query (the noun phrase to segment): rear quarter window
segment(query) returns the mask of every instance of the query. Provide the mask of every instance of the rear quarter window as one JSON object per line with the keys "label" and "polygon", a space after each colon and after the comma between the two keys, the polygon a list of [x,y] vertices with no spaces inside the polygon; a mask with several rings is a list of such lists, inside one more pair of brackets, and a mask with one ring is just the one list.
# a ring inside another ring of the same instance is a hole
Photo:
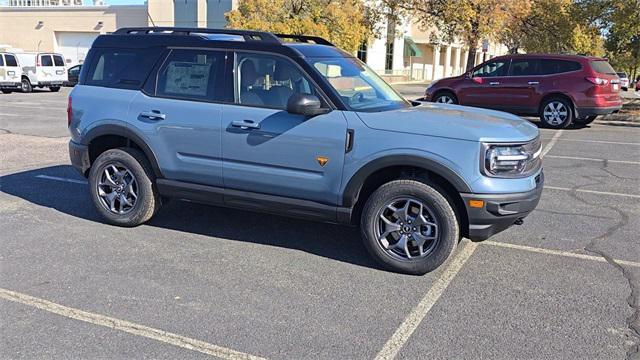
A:
{"label": "rear quarter window", "polygon": [[581,66],[579,62],[567,60],[545,59],[540,60],[541,74],[546,75],[563,73],[580,70]]}
{"label": "rear quarter window", "polygon": [[593,61],[590,61],[589,63],[592,69],[598,73],[603,74],[612,75],[616,75],[616,73],[609,63],[607,61],[603,60],[597,60]]}
{"label": "rear quarter window", "polygon": [[127,89],[140,89],[162,52],[162,48],[132,49],[96,48],[95,52],[91,58],[91,64],[88,65],[88,70],[84,80],[85,85]]}
{"label": "rear quarter window", "polygon": [[3,57],[0,53],[0,66],[4,66],[4,62]]}

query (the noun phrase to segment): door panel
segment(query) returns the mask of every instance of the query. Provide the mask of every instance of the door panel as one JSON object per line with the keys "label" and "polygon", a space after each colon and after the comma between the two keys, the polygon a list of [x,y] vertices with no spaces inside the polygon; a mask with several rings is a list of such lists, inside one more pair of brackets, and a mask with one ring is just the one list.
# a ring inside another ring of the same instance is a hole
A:
{"label": "door panel", "polygon": [[223,183],[222,176],[221,125],[222,104],[213,102],[221,100],[219,89],[223,88],[225,61],[225,52],[202,50],[171,50],[157,74],[157,88],[153,97],[139,91],[130,106],[129,113],[130,124],[145,135],[146,140],[157,158],[159,167],[167,179],[184,181],[221,187]]}
{"label": "door panel", "polygon": [[499,108],[503,103],[502,98],[505,94],[505,90],[500,87],[503,79],[507,74],[509,64],[509,60],[499,60],[497,61],[490,61],[483,64],[474,69],[471,74],[471,78],[465,79],[458,92],[459,102],[463,105],[492,108]]}
{"label": "door panel", "polygon": [[[301,199],[333,205],[337,204],[345,151],[347,124],[343,112],[335,110],[323,115],[308,117],[288,113],[285,109],[288,98],[295,93],[308,93],[321,95],[298,67],[287,59],[274,55],[245,54],[239,53],[235,56],[236,92],[234,105],[224,105],[222,119],[224,131],[222,137],[224,184],[226,188]],[[319,157],[326,159],[326,163],[320,161]]]}
{"label": "door panel", "polygon": [[545,77],[540,76],[539,63],[538,59],[518,59],[512,61],[509,71],[509,76],[503,78],[501,85],[504,91],[503,102],[505,110],[517,113],[536,113],[538,104],[541,97],[539,93],[539,89]]}

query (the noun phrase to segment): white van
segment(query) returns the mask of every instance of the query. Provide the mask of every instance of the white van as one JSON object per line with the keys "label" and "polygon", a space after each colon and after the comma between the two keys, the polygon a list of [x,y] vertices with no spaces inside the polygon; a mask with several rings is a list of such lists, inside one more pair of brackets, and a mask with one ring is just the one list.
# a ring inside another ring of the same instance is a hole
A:
{"label": "white van", "polygon": [[68,80],[64,59],[61,54],[51,53],[15,53],[23,70],[22,83],[22,92],[31,92],[34,87],[42,88],[47,87],[54,92],[59,91],[61,86]]}
{"label": "white van", "polygon": [[9,93],[13,91],[21,89],[21,79],[23,72],[20,66],[15,55],[11,53],[0,52],[0,90],[4,93]]}

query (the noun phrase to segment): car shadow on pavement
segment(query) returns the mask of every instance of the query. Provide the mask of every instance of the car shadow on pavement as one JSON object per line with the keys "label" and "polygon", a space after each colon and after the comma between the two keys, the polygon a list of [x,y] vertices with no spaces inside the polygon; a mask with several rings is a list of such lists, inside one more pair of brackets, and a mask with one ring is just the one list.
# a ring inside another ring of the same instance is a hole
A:
{"label": "car shadow on pavement", "polygon": [[[299,250],[315,255],[370,268],[379,268],[369,256],[361,243],[358,228],[319,223],[252,212],[211,206],[176,200],[170,200],[145,226],[149,226],[208,236],[214,241],[225,241],[232,240]],[[0,176],[0,192],[18,197],[34,204],[54,209],[68,215],[98,223],[103,223],[102,219],[92,205],[85,180],[69,165],[60,165],[31,170]]]}

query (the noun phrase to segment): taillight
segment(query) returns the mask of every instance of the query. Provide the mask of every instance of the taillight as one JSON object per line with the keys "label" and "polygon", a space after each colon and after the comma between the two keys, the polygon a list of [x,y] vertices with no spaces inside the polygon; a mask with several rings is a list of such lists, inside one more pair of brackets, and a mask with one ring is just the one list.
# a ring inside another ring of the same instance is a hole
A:
{"label": "taillight", "polygon": [[36,55],[36,64],[39,68],[41,65],[41,56]]}
{"label": "taillight", "polygon": [[70,95],[68,98],[67,114],[68,126],[69,127],[72,121],[72,98]]}
{"label": "taillight", "polygon": [[586,77],[586,80],[596,85],[602,86],[603,85],[607,85],[609,80],[601,78],[597,77]]}

